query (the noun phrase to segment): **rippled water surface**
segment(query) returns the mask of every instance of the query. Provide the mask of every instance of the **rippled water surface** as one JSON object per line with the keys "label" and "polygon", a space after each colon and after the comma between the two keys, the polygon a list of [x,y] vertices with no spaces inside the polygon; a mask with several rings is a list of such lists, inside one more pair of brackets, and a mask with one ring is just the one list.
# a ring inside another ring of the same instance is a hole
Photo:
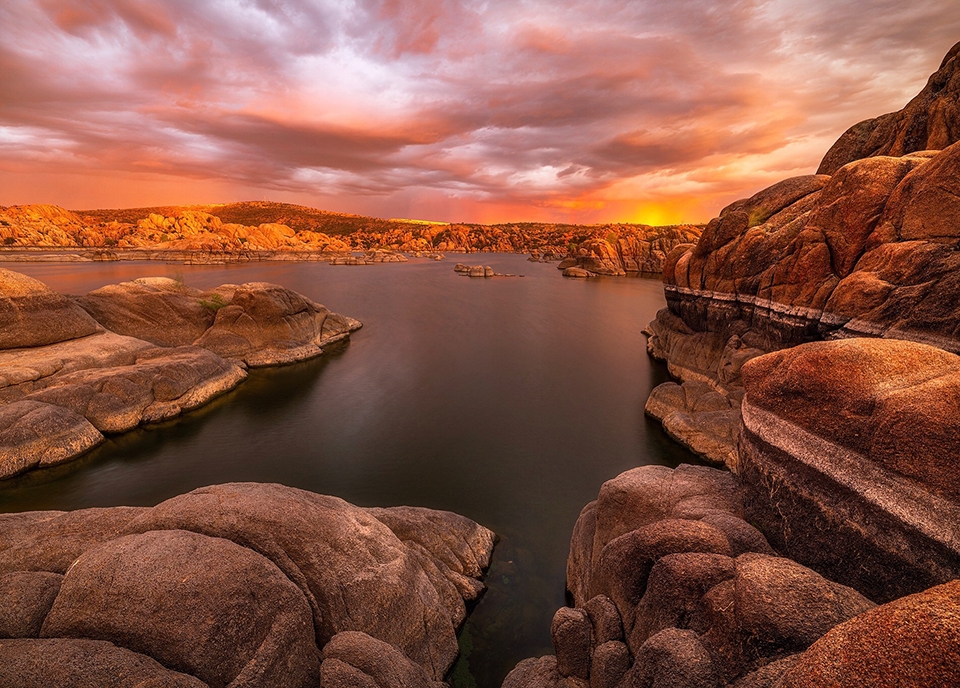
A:
{"label": "rippled water surface", "polygon": [[148,505],[204,485],[232,481],[276,482],[338,496],[361,506],[408,504],[457,511],[496,531],[501,538],[487,580],[489,588],[461,632],[462,656],[451,679],[455,686],[495,687],[521,658],[552,653],[548,629],[554,611],[564,603],[564,569],[571,530],[581,508],[595,497],[602,482],[635,465],[654,463],[673,465],[688,457],[642,414],[650,388],[667,378],[663,369],[648,359],[642,329],[665,303],[659,280],[628,278],[577,281],[562,278],[554,265],[532,264],[519,255],[465,256],[522,278],[472,279],[455,275],[452,260],[361,266],[285,263],[201,267],[152,263],[62,264],[6,264],[66,293],[82,293],[106,284],[151,275],[182,277],[189,286],[210,287],[229,282],[267,281],[285,285],[365,324],[343,351],[289,367],[253,372],[245,384],[206,407],[169,424],[118,436],[76,463],[0,484],[0,511],[119,505]]}

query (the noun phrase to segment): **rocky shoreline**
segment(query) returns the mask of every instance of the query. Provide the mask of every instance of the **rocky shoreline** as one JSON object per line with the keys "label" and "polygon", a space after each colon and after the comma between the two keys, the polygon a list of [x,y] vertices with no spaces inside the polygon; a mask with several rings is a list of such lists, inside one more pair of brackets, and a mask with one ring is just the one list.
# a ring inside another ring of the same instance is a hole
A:
{"label": "rocky shoreline", "polygon": [[504,688],[669,686],[673,688],[795,688],[811,686],[945,686],[960,683],[960,486],[954,461],[960,456],[960,356],[918,343],[892,340],[846,339],[804,344],[755,358],[743,366],[742,421],[731,471],[695,466],[635,468],[604,484],[597,499],[583,509],[572,534],[566,580],[571,606],[557,610],[551,630],[556,655],[522,661],[503,682]]}
{"label": "rocky shoreline", "polygon": [[903,111],[857,124],[828,152],[818,174],[785,180],[722,210],[695,243],[675,247],[663,262],[666,306],[647,329],[649,355],[665,361],[676,379],[653,390],[645,406],[672,437],[717,467],[635,468],[604,484],[596,501],[584,507],[571,538],[566,580],[571,605],[557,610],[551,630],[555,655],[522,661],[505,679],[503,688],[667,688],[810,688],[822,686],[960,686],[960,368],[958,320],[960,153],[955,102],[960,89],[960,44],[956,45],[926,87]]}
{"label": "rocky shoreline", "polygon": [[76,458],[105,441],[105,435],[125,432],[140,425],[165,421],[199,407],[245,381],[248,368],[288,364],[318,356],[362,326],[358,321],[333,313],[297,293],[272,284],[223,285],[211,291],[196,290],[170,278],[145,278],[101,288],[81,297],[65,297],[21,273],[0,269],[0,478],[8,478],[33,469],[59,464]]}

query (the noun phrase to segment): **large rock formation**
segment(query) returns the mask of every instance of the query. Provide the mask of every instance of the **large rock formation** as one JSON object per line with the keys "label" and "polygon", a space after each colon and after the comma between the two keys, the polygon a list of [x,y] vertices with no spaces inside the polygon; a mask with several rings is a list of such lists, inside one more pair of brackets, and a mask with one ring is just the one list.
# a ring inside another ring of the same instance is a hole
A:
{"label": "large rock formation", "polygon": [[860,594],[790,560],[777,557],[762,534],[745,521],[737,484],[732,474],[708,468],[683,465],[674,470],[654,465],[633,469],[604,484],[597,500],[584,508],[572,534],[566,584],[575,606],[558,609],[551,630],[556,656],[521,662],[502,684],[509,688],[551,688],[562,685],[619,686],[656,686],[718,688],[761,671],[779,676],[790,664],[770,665],[805,649],[834,626],[875,606]]}
{"label": "large rock formation", "polygon": [[945,56],[937,72],[931,75],[924,89],[901,110],[858,123],[845,132],[826,154],[817,171],[821,174],[833,174],[841,167],[851,161],[878,155],[898,156],[930,149],[942,149],[960,141],[960,59],[960,42]]}
{"label": "large rock formation", "polygon": [[0,455],[0,479],[72,459],[104,441],[104,433],[121,433],[142,424],[163,421],[200,406],[244,381],[247,367],[289,363],[316,356],[360,326],[357,321],[335,314],[297,293],[269,284],[226,285],[205,293],[166,278],[151,278],[105,287],[71,301],[30,277],[0,269]]}
{"label": "large rock formation", "polygon": [[119,508],[0,515],[0,639],[0,682],[4,685],[141,685],[281,687],[398,686],[433,688],[444,676],[458,653],[455,631],[465,618],[465,605],[482,594],[480,579],[491,558],[494,533],[456,514],[408,507],[377,510],[358,508],[338,499],[281,486],[243,483],[202,488],[150,508]]}
{"label": "large rock formation", "polygon": [[[954,316],[960,295],[960,221],[960,144],[954,143],[959,135],[960,43],[951,50],[922,93],[901,112],[881,117],[869,126],[858,125],[836,143],[816,175],[788,179],[727,207],[707,226],[695,246],[678,247],[666,257],[663,274],[668,305],[650,325],[648,347],[653,356],[667,360],[671,372],[682,379],[707,382],[720,392],[738,391],[741,387],[740,370],[745,361],[764,353],[810,341],[855,336],[898,338],[927,343],[960,353],[960,329]],[[866,132],[861,145],[851,146],[858,133]]]}
{"label": "large rock formation", "polygon": [[903,341],[860,338],[807,344],[759,357],[744,366],[743,428],[740,437],[739,472],[746,493],[748,518],[769,536],[777,547],[799,561],[860,590],[875,600],[887,600],[954,579],[960,572],[960,488],[956,463],[960,454],[960,357],[933,347]]}
{"label": "large rock formation", "polygon": [[[809,193],[785,207],[778,207],[790,197],[769,203],[774,187],[729,208],[712,221],[695,247],[673,252],[667,259],[664,278],[668,306],[649,327],[648,350],[656,357],[666,359],[671,372],[682,379],[707,382],[720,392],[735,393],[742,387],[740,372],[745,362],[761,354],[811,341],[856,336],[896,338],[928,343],[950,351],[960,351],[960,332],[954,315],[960,294],[960,254],[954,249],[960,240],[956,194],[960,189],[960,143],[945,150],[896,158],[879,156],[851,162],[829,178],[818,176],[788,181]],[[772,212],[762,224],[750,224]]]}

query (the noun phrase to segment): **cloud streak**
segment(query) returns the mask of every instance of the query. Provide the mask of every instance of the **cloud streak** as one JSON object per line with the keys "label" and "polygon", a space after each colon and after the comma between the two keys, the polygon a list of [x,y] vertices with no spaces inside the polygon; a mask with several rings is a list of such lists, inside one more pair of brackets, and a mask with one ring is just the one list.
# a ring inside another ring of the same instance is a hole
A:
{"label": "cloud streak", "polygon": [[951,0],[867,1],[839,6],[829,0],[710,1],[560,0],[216,0],[19,0],[0,8],[0,203],[49,202],[75,207],[234,200],[261,196],[362,213],[460,220],[666,221],[706,219],[725,203],[789,174],[809,173],[835,138],[853,122],[901,107],[922,85],[960,34],[960,19]]}

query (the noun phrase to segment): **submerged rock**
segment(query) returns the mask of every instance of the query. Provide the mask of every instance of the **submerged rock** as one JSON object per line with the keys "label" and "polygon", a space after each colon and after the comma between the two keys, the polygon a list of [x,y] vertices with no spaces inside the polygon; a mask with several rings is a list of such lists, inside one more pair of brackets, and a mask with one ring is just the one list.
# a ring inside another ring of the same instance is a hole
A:
{"label": "submerged rock", "polygon": [[[294,686],[338,685],[437,686],[457,656],[456,628],[463,620],[463,604],[482,592],[481,576],[491,560],[493,533],[456,514],[409,508],[371,510],[355,507],[341,500],[281,486],[241,483],[201,488],[149,508],[123,508],[0,515],[0,599],[22,612],[20,621],[0,612],[0,633],[20,640],[0,640],[1,673],[5,685],[28,685],[36,674],[57,685],[57,676],[96,681],[97,671],[82,657],[93,657],[134,676],[170,671],[168,685]],[[470,578],[462,596],[452,580]],[[44,669],[36,669],[37,657],[47,650]],[[102,685],[135,685],[116,678]],[[458,595],[459,605],[450,605],[450,595]]]}

